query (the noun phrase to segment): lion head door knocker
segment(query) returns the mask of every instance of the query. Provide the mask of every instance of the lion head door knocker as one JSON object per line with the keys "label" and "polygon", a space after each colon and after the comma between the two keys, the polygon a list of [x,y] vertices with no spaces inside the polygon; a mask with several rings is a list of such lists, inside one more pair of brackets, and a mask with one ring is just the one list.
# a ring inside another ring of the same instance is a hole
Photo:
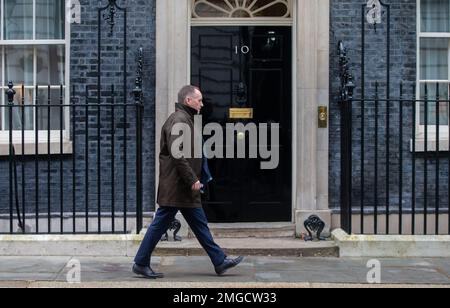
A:
{"label": "lion head door knocker", "polygon": [[175,219],[170,225],[164,236],[162,237],[161,241],[169,241],[169,237],[168,232],[170,231],[174,231],[173,236],[174,241],[177,242],[181,242],[182,240],[182,238],[178,236],[177,235],[181,228],[181,223],[179,220]]}
{"label": "lion head door knocker", "polygon": [[240,107],[245,105],[248,101],[247,96],[248,98],[247,88],[246,84],[244,82],[240,82],[235,88],[235,93],[237,97],[237,103]]}
{"label": "lion head door knocker", "polygon": [[323,237],[321,235],[325,227],[325,223],[316,215],[311,215],[304,223],[305,229],[309,232],[309,236],[305,238],[305,241],[312,241],[314,240],[313,233],[314,231],[317,235],[317,239],[320,241],[324,241],[327,240]]}

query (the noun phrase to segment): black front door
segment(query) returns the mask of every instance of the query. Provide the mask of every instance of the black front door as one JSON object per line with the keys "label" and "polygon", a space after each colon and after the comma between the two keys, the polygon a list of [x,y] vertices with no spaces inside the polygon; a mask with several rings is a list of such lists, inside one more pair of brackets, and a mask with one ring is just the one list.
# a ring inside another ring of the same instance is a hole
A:
{"label": "black front door", "polygon": [[[244,27],[192,27],[191,73],[191,82],[202,90],[205,102],[203,113],[203,124],[218,123],[225,129],[226,123],[254,123],[258,125],[262,123],[276,123],[280,124],[279,164],[277,168],[272,170],[261,170],[261,158],[255,159],[210,159],[209,164],[214,180],[210,183],[203,200],[206,213],[211,222],[258,222],[291,221],[292,217],[291,193],[292,171],[292,133],[291,129],[292,105],[292,83],[291,54],[292,32],[290,27]],[[252,111],[252,115],[233,115],[233,111]]]}

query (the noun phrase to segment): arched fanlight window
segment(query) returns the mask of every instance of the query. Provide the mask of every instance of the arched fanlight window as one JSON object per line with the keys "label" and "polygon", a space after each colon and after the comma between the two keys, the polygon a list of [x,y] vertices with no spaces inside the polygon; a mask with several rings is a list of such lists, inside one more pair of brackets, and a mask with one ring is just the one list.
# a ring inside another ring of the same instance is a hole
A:
{"label": "arched fanlight window", "polygon": [[192,11],[192,15],[194,19],[211,18],[291,18],[291,0],[193,0]]}

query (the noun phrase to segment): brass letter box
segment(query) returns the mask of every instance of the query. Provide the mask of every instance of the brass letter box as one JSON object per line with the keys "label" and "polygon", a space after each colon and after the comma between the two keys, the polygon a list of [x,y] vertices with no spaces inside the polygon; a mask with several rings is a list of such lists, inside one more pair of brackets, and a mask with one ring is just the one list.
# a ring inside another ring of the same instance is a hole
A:
{"label": "brass letter box", "polygon": [[318,118],[319,128],[327,128],[328,126],[328,108],[324,106],[320,106],[322,107],[319,107]]}

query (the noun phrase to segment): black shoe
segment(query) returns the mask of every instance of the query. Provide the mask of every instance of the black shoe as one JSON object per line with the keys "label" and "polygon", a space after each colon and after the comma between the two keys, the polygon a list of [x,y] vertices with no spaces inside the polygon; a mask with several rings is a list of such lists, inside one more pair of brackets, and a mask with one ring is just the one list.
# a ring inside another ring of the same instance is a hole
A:
{"label": "black shoe", "polygon": [[134,274],[142,276],[148,279],[153,279],[164,278],[164,274],[160,273],[156,273],[149,267],[143,267],[136,264],[135,263],[132,270]]}
{"label": "black shoe", "polygon": [[215,270],[218,276],[225,274],[229,269],[230,269],[235,267],[241,263],[244,259],[244,257],[239,257],[235,259],[232,259],[226,258],[222,265],[216,267]]}

